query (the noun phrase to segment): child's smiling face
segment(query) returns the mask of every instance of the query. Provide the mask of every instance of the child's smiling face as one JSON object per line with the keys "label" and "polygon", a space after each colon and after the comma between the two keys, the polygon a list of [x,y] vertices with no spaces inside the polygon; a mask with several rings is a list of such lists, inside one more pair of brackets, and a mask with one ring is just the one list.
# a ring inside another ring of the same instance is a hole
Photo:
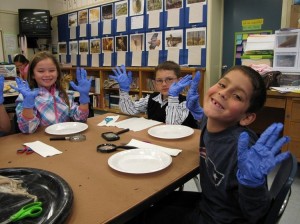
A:
{"label": "child's smiling face", "polygon": [[58,75],[57,69],[54,63],[51,58],[46,58],[37,63],[34,69],[33,68],[34,75],[33,77],[36,81],[39,87],[44,87],[48,89],[56,82]]}
{"label": "child's smiling face", "polygon": [[213,121],[214,125],[219,124],[225,128],[233,125],[240,122],[247,115],[247,111],[249,107],[251,98],[253,91],[253,87],[250,79],[245,74],[238,70],[233,70],[227,74],[208,90],[204,99],[204,111],[209,120]]}

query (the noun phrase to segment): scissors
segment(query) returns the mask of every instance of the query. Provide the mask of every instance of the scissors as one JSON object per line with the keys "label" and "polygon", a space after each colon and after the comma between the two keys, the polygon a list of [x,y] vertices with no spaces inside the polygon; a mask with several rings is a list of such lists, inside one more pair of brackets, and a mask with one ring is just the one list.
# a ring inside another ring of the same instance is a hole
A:
{"label": "scissors", "polygon": [[32,154],[34,152],[30,147],[26,146],[25,145],[23,149],[17,149],[17,154],[24,154],[25,153],[27,155]]}
{"label": "scissors", "polygon": [[40,201],[36,202],[30,203],[21,208],[18,212],[9,217],[9,219],[5,220],[6,221],[0,223],[1,224],[6,224],[11,222],[15,222],[28,217],[32,217],[32,218],[40,216],[40,213],[41,215],[43,209],[42,208],[42,202],[38,202]]}

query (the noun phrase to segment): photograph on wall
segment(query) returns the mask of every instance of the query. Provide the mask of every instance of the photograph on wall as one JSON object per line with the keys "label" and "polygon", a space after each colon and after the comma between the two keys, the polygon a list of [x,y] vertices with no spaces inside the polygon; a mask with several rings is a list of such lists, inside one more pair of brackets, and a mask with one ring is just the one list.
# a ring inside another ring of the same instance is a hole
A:
{"label": "photograph on wall", "polygon": [[101,7],[101,10],[102,20],[112,20],[113,18],[113,4],[107,4],[109,5],[105,5]]}
{"label": "photograph on wall", "polygon": [[182,49],[183,47],[183,30],[167,30],[169,31],[165,31],[165,49],[172,48],[177,48]]}
{"label": "photograph on wall", "polygon": [[150,11],[162,11],[163,9],[163,0],[147,0],[147,9],[148,13]]}
{"label": "photograph on wall", "polygon": [[67,46],[66,42],[58,42],[58,54],[66,54],[67,52]]}
{"label": "photograph on wall", "polygon": [[69,54],[78,54],[78,42],[76,41],[70,41],[69,44],[69,52],[70,50]]}
{"label": "photograph on wall", "polygon": [[84,53],[89,53],[89,47],[88,40],[80,40],[79,43],[79,54]]}
{"label": "photograph on wall", "polygon": [[105,37],[103,38],[102,39],[102,52],[113,52],[114,50],[114,38],[112,37]]}
{"label": "photograph on wall", "polygon": [[89,23],[96,23],[100,21],[100,7],[95,7],[97,8],[93,8],[89,9]]}
{"label": "photograph on wall", "polygon": [[79,24],[87,24],[88,18],[88,13],[87,8],[86,10],[82,10],[78,12],[79,22],[78,20]]}
{"label": "photograph on wall", "polygon": [[124,16],[128,16],[128,2],[126,1],[122,1],[120,2],[116,2],[115,5],[115,18],[121,17]]}
{"label": "photograph on wall", "polygon": [[90,52],[91,54],[96,53],[101,53],[101,47],[100,38],[96,38],[98,39],[91,39],[90,42]]}
{"label": "photograph on wall", "polygon": [[69,27],[76,27],[78,23],[77,20],[77,12],[73,12],[75,13],[68,14],[68,23]]}
{"label": "photograph on wall", "polygon": [[144,34],[132,34],[130,37],[130,50],[133,51],[144,51]]}
{"label": "photograph on wall", "polygon": [[167,10],[181,8],[183,7],[183,4],[182,0],[166,0],[165,3],[165,9]]}
{"label": "photograph on wall", "polygon": [[150,32],[152,33],[147,33],[146,36],[146,50],[162,50],[162,32]]}
{"label": "photograph on wall", "polygon": [[186,46],[187,50],[190,46],[199,46],[203,48],[207,47],[206,46],[206,28],[204,27],[197,27],[199,28],[194,28],[186,29]]}
{"label": "photograph on wall", "polygon": [[187,0],[186,3],[187,7],[188,6],[192,4],[199,3],[203,3],[201,2],[206,3],[206,0]]}
{"label": "photograph on wall", "polygon": [[116,51],[128,51],[128,37],[127,35],[124,35],[120,36],[116,36],[115,39],[115,47]]}
{"label": "photograph on wall", "polygon": [[133,16],[140,15],[144,14],[144,0],[129,0],[130,2],[130,16]]}

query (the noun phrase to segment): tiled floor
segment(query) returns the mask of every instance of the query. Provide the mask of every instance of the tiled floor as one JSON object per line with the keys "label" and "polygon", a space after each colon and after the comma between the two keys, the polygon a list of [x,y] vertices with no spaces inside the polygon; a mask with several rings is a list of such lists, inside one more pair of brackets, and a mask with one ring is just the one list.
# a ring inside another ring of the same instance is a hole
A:
{"label": "tiled floor", "polygon": [[[300,165],[298,162],[298,171],[292,186],[292,193],[289,201],[285,211],[279,223],[280,224],[291,224],[300,223]],[[194,180],[191,180],[184,185],[184,190],[187,191],[197,191],[197,189]]]}

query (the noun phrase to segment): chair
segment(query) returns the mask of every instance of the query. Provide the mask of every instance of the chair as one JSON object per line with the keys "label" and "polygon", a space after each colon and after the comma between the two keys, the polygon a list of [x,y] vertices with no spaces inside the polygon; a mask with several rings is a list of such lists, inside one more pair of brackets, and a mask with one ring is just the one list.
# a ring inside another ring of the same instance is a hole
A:
{"label": "chair", "polygon": [[268,212],[261,223],[267,224],[271,224],[278,223],[286,207],[290,197],[291,193],[291,186],[294,180],[294,178],[297,172],[297,160],[292,153],[291,156],[287,159],[282,162],[275,176],[269,191],[271,196],[272,200],[270,208]]}

